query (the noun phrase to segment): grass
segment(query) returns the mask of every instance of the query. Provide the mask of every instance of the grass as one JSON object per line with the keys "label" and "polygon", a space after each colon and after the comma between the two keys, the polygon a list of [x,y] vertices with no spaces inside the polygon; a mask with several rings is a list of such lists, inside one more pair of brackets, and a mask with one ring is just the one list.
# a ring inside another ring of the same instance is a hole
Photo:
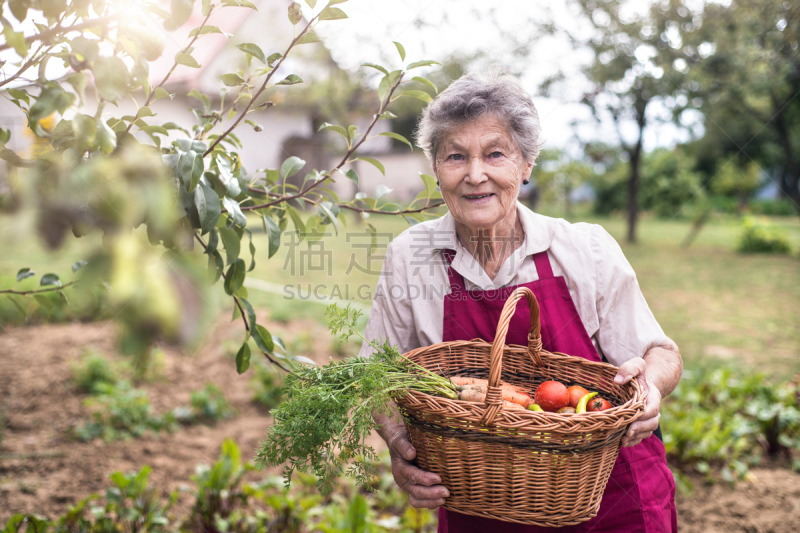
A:
{"label": "grass", "polygon": [[[660,220],[645,215],[640,222],[638,245],[624,243],[626,224],[622,217],[598,218],[577,209],[573,221],[581,220],[602,225],[617,239],[636,272],[643,292],[652,310],[667,334],[679,344],[688,366],[701,360],[739,361],[772,375],[800,372],[800,271],[797,253],[800,248],[800,217],[777,217],[770,219],[788,233],[795,253],[791,256],[763,255],[741,255],[734,250],[741,226],[734,216],[711,219],[688,250],[679,246],[691,226],[688,220]],[[257,251],[256,268],[247,276],[271,283],[275,293],[249,288],[249,299],[255,308],[267,308],[275,321],[288,322],[301,318],[309,318],[324,324],[325,305],[315,302],[309,296],[309,287],[322,297],[333,295],[369,306],[382,261],[378,256],[371,264],[372,273],[362,272],[351,263],[367,266],[366,250],[358,246],[367,242],[364,227],[348,214],[347,224],[341,226],[339,232],[315,244],[310,253],[306,241],[293,248],[287,245],[290,236],[284,235],[282,246],[273,258],[266,259],[267,240],[255,219],[251,219]],[[70,267],[74,261],[84,258],[99,236],[65,239],[65,247],[54,254],[46,250],[31,232],[33,221],[24,217],[3,216],[0,226],[0,245],[14,253],[0,255],[0,283],[3,287],[36,285],[39,275],[15,285],[14,276],[19,268],[27,265],[41,274],[48,272],[71,275]],[[388,216],[373,216],[369,220],[385,237],[379,241],[384,243],[409,227],[404,220]],[[5,298],[0,298],[0,322],[4,315],[17,313]],[[541,209],[545,215],[564,216],[560,212]],[[380,256],[384,252],[379,248],[374,254]]]}

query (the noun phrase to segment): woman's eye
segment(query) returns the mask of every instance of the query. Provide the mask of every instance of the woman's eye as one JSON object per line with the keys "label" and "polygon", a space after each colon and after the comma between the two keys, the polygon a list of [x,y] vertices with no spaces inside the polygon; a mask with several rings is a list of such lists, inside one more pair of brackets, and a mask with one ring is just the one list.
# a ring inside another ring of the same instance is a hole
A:
{"label": "woman's eye", "polygon": [[456,154],[458,153],[454,154],[450,154],[448,157],[448,159],[452,160],[456,160],[458,161],[463,160],[463,155],[461,154]]}
{"label": "woman's eye", "polygon": [[495,151],[490,154],[490,158],[498,158],[503,157],[504,154],[502,152],[498,151]]}

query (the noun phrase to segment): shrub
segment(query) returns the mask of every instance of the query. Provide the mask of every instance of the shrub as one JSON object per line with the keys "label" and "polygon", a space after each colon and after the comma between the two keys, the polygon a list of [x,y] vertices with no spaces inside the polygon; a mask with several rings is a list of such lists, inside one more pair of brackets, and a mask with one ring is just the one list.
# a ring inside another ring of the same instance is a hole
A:
{"label": "shrub", "polygon": [[738,251],[744,253],[765,253],[786,254],[790,252],[790,246],[787,232],[764,219],[748,216],[743,218],[742,223],[742,230],[737,247]]}
{"label": "shrub", "polygon": [[760,200],[752,200],[749,205],[752,213],[757,215],[776,216],[796,216],[798,213],[798,209],[790,199],[782,199],[770,200],[762,199]]}
{"label": "shrub", "polygon": [[82,353],[80,361],[71,367],[73,378],[78,388],[82,391],[91,394],[99,394],[104,392],[108,392],[116,385],[119,380],[119,372],[112,362],[93,347],[89,347]]}
{"label": "shrub", "polygon": [[145,392],[139,389],[131,388],[129,383],[123,381],[107,392],[98,396],[89,398],[83,402],[90,411],[90,420],[75,429],[75,435],[82,440],[90,440],[101,436],[106,441],[139,437],[148,431],[173,430],[175,423],[174,417],[171,413],[166,416],[160,416],[154,415],[149,401]]}
{"label": "shrub", "polygon": [[749,467],[759,463],[765,453],[774,456],[782,453],[791,457],[791,451],[800,449],[800,411],[798,403],[798,385],[791,383],[769,384],[762,374],[738,374],[729,369],[718,369],[708,372],[700,371],[688,373],[675,390],[664,402],[662,409],[664,424],[664,442],[669,459],[682,468],[705,474],[709,480],[715,480],[717,473],[727,481],[745,477]]}

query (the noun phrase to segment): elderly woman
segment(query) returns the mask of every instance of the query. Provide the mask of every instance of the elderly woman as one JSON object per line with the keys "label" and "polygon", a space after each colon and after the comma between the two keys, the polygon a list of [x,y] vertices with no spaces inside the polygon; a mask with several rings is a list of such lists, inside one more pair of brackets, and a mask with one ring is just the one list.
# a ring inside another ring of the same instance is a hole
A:
{"label": "elderly woman", "polygon": [[[678,384],[683,364],[676,344],[667,338],[645,302],[633,271],[617,243],[600,225],[574,224],[536,214],[517,201],[520,186],[528,180],[540,148],[538,115],[531,99],[513,76],[468,74],[455,82],[428,105],[419,123],[418,142],[430,160],[449,212],[440,218],[413,226],[392,241],[387,250],[366,332],[367,338],[386,337],[404,352],[434,343],[481,338],[491,343],[504,301],[516,287],[529,287],[540,301],[543,348],[618,365],[617,384],[637,378],[647,391],[646,414],[629,428],[603,497],[598,516],[567,531],[662,532],[677,531],[673,483],[658,430],[660,402]],[[452,512],[441,508],[449,494],[437,475],[415,467],[415,451],[400,420],[381,417],[381,435],[391,451],[393,475],[398,485],[407,492],[413,507],[439,508],[439,532],[515,532],[554,531]],[[528,317],[514,317],[506,343],[527,345]],[[367,357],[372,349],[365,342],[360,355]]]}

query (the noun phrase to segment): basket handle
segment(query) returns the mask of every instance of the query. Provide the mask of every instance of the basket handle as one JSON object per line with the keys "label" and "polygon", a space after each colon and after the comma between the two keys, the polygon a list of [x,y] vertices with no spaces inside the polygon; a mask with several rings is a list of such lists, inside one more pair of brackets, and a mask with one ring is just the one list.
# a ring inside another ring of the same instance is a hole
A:
{"label": "basket handle", "polygon": [[503,404],[500,383],[502,368],[502,358],[511,317],[515,314],[518,301],[524,296],[529,303],[531,324],[528,336],[528,353],[535,365],[540,366],[544,365],[540,353],[542,349],[540,317],[540,311],[537,299],[531,290],[526,287],[519,287],[508,298],[501,312],[495,336],[490,353],[490,367],[487,392],[485,400],[486,410],[481,420],[484,425],[492,425],[496,416],[502,409]]}

